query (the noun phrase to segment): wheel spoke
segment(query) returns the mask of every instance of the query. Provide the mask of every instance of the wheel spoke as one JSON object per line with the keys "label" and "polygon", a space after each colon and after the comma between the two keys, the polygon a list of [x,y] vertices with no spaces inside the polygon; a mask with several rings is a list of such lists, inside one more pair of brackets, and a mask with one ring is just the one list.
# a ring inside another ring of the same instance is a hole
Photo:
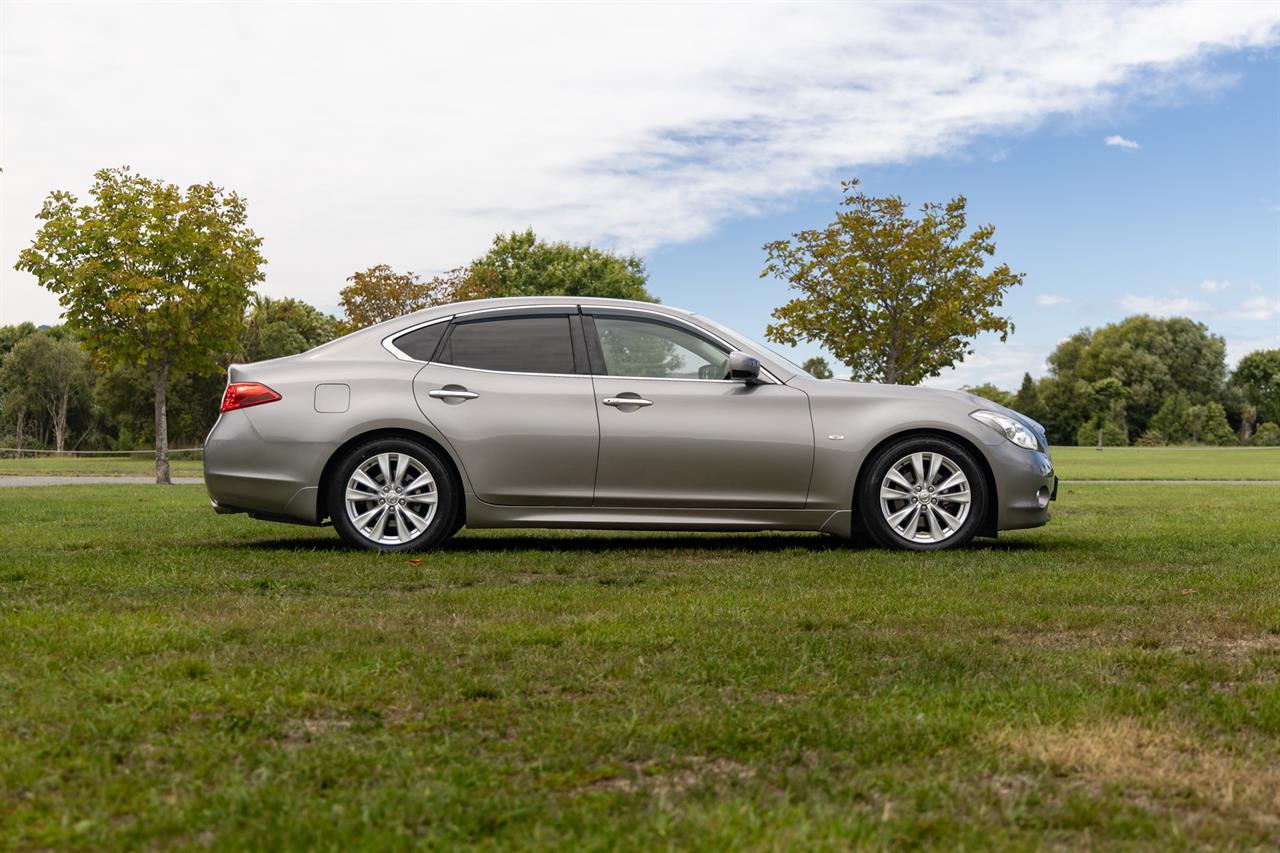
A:
{"label": "wheel spoke", "polygon": [[886,475],[886,481],[899,486],[906,491],[910,491],[914,486],[894,468],[890,468]]}
{"label": "wheel spoke", "polygon": [[887,520],[891,526],[898,528],[904,526],[899,523],[914,510],[918,512],[918,505],[916,506],[908,506],[887,516]]}
{"label": "wheel spoke", "polygon": [[381,511],[372,529],[369,533],[370,537],[376,540],[382,540],[389,514],[386,506],[380,506]]}
{"label": "wheel spoke", "polygon": [[428,507],[425,514],[419,513],[413,508],[407,505],[401,505],[401,510],[414,524],[419,530],[425,528],[429,523],[432,510]]}
{"label": "wheel spoke", "polygon": [[398,537],[401,542],[405,542],[411,539],[417,533],[416,529],[411,527],[407,516],[399,505],[394,507],[397,526],[397,531]]}
{"label": "wheel spoke", "polygon": [[937,486],[937,490],[941,492],[960,483],[966,482],[966,478],[962,471],[957,470],[950,476],[944,482]]}
{"label": "wheel spoke", "polygon": [[431,504],[437,503],[437,492],[426,492],[416,495],[405,495],[403,499],[405,502],[411,501],[420,503]]}
{"label": "wheel spoke", "polygon": [[899,489],[889,488],[882,486],[880,496],[882,500],[906,500],[911,497],[910,492],[904,491]]}
{"label": "wheel spoke", "polygon": [[939,525],[938,516],[939,512],[936,507],[930,506],[927,513],[927,519],[931,537],[935,541],[939,541],[944,538],[944,533],[943,528]]}
{"label": "wheel spoke", "polygon": [[971,500],[971,493],[966,490],[957,492],[945,494],[937,494],[936,500],[956,503],[961,504],[968,504]]}
{"label": "wheel spoke", "polygon": [[924,485],[924,453],[915,453],[911,455],[911,462],[916,484]]}
{"label": "wheel spoke", "polygon": [[361,501],[378,500],[380,495],[365,491],[348,486],[345,493],[345,499],[349,501]]}
{"label": "wheel spoke", "polygon": [[949,513],[939,507],[935,506],[935,510],[953,531],[961,526],[962,520],[958,517]]}
{"label": "wheel spoke", "polygon": [[430,473],[424,472],[403,488],[406,493],[411,493],[419,489],[429,485],[434,485],[434,479]]}

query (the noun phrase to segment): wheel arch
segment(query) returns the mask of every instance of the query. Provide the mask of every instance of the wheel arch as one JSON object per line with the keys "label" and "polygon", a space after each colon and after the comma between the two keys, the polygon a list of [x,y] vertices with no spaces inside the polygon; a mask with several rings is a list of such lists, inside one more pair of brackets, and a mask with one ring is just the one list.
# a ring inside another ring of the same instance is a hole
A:
{"label": "wheel arch", "polygon": [[429,436],[414,430],[403,428],[390,427],[369,430],[351,437],[331,453],[324,466],[319,481],[319,497],[317,503],[318,520],[323,521],[329,514],[326,500],[332,477],[340,459],[355,446],[374,440],[396,438],[408,440],[422,444],[435,453],[445,465],[458,495],[457,507],[458,523],[465,523],[466,509],[465,490],[460,470],[451,453],[439,442]]}
{"label": "wheel arch", "polygon": [[989,498],[977,535],[988,537],[997,537],[999,510],[998,489],[991,466],[985,455],[973,441],[958,433],[936,428],[913,428],[890,434],[873,446],[863,458],[854,482],[852,498],[852,526],[856,535],[861,532],[861,520],[858,505],[858,496],[870,467],[869,462],[877,456],[882,449],[891,444],[907,438],[922,437],[942,438],[959,444],[971,453],[978,463],[988,491]]}

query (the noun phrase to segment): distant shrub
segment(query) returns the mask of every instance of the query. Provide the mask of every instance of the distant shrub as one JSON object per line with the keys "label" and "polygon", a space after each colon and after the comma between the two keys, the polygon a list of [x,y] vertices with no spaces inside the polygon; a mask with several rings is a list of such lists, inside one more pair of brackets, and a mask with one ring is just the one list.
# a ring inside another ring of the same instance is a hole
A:
{"label": "distant shrub", "polygon": [[[1103,426],[1102,445],[1107,446],[1128,446],[1129,442],[1127,430],[1122,425],[1109,420],[1104,422]],[[1098,417],[1096,416],[1081,425],[1076,434],[1076,444],[1080,446],[1097,446]]]}
{"label": "distant shrub", "polygon": [[1167,443],[1164,437],[1158,432],[1151,430],[1147,430],[1134,442],[1134,446],[1143,447],[1165,447]]}
{"label": "distant shrub", "polygon": [[1280,446],[1280,425],[1273,422],[1267,422],[1260,425],[1257,429],[1252,439],[1252,445],[1257,446]]}

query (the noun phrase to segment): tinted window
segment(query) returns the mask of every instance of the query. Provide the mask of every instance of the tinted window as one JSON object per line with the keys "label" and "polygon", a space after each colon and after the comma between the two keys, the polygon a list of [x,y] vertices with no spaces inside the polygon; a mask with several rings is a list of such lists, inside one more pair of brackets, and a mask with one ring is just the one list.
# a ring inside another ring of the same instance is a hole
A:
{"label": "tinted window", "polygon": [[709,341],[693,333],[664,323],[602,316],[596,316],[595,323],[608,375],[619,376],[698,379],[725,379],[727,374],[727,352]]}
{"label": "tinted window", "polygon": [[466,322],[455,325],[439,361],[460,366],[499,371],[571,374],[575,372],[569,317],[561,315],[541,317],[520,317]]}
{"label": "tinted window", "polygon": [[448,322],[444,321],[429,325],[402,335],[392,340],[395,347],[411,358],[422,361],[430,361],[435,352],[436,347],[448,326]]}

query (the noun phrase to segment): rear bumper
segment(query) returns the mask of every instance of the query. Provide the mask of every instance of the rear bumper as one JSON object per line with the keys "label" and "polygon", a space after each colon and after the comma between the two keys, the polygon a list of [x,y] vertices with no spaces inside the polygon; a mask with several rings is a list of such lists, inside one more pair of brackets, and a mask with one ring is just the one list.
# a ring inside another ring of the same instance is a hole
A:
{"label": "rear bumper", "polygon": [[214,511],[223,514],[246,513],[258,518],[312,524],[320,523],[318,487],[296,473],[314,467],[294,458],[299,451],[308,452],[310,446],[266,441],[258,434],[243,410],[221,416],[206,440],[204,451],[204,480]]}

